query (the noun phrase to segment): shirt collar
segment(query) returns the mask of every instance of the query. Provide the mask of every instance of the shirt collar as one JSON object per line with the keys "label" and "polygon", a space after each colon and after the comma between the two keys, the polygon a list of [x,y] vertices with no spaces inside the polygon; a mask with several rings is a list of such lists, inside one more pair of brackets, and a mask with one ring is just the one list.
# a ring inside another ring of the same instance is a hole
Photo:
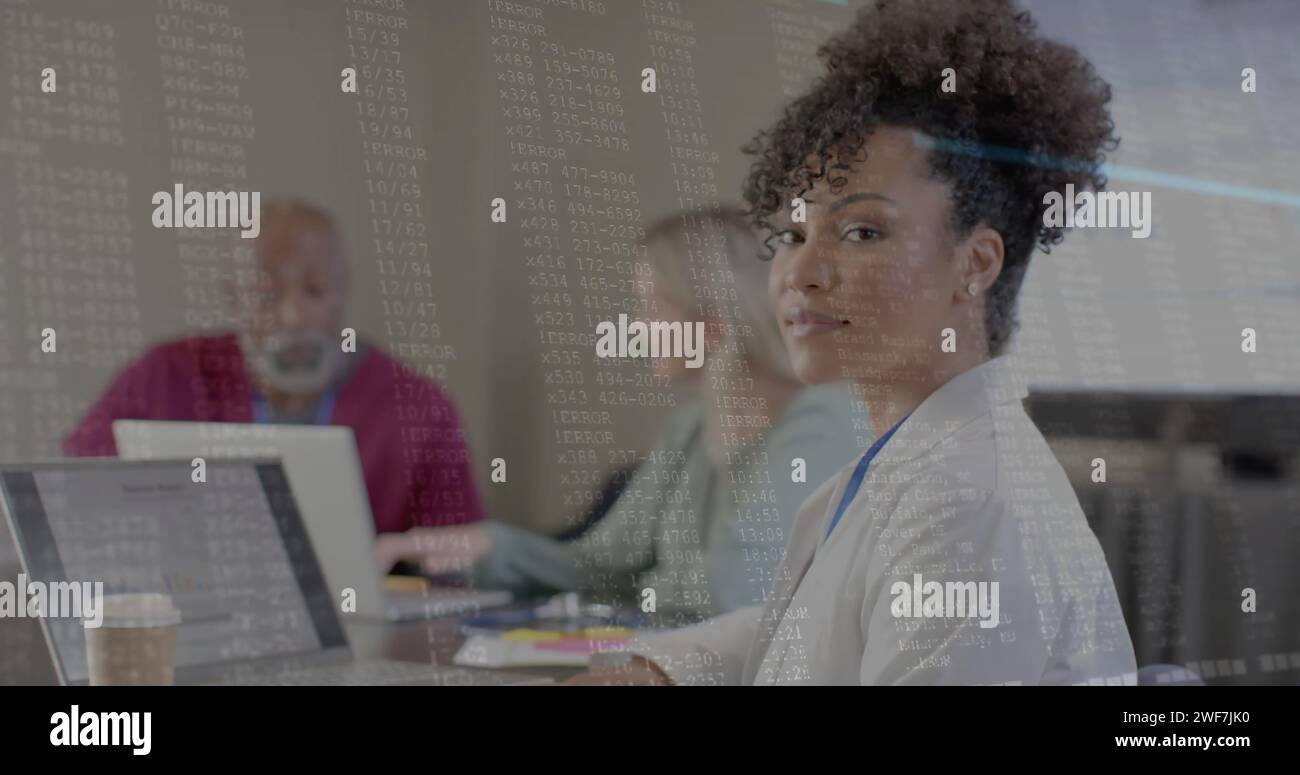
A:
{"label": "shirt collar", "polygon": [[937,389],[916,408],[880,452],[878,459],[884,461],[902,462],[921,456],[971,422],[999,405],[1020,402],[1028,393],[1027,384],[1010,355],[1001,355],[959,374]]}

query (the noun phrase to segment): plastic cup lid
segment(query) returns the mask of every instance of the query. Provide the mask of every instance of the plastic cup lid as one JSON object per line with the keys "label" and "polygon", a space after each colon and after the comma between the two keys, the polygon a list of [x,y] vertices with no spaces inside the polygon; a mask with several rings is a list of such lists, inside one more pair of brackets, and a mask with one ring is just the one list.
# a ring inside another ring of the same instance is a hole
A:
{"label": "plastic cup lid", "polygon": [[158,627],[179,624],[181,618],[179,610],[175,608],[169,595],[158,593],[128,593],[104,595],[102,599],[102,627]]}

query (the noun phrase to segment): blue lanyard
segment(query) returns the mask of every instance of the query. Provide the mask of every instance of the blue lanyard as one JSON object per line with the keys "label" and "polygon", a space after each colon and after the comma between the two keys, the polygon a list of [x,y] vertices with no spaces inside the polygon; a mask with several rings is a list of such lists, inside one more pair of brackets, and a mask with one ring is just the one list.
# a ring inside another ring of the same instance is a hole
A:
{"label": "blue lanyard", "polygon": [[856,466],[828,527],[824,541],[829,538],[831,533],[856,495],[860,487],[871,462],[878,453],[910,415],[909,413],[873,443]]}
{"label": "blue lanyard", "polygon": [[[313,422],[318,426],[328,425],[332,417],[335,401],[335,392],[333,388],[324,394],[318,402]],[[266,399],[256,392],[253,397],[253,418],[255,423],[266,424],[270,422],[270,409]]]}

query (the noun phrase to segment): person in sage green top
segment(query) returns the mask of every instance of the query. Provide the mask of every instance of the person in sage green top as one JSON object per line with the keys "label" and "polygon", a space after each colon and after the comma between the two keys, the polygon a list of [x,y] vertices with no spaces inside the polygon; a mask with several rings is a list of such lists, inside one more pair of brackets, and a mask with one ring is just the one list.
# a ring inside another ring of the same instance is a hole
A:
{"label": "person in sage green top", "polygon": [[603,519],[579,538],[565,542],[490,519],[481,524],[490,535],[491,548],[470,572],[478,586],[518,590],[585,590],[611,602],[641,603],[643,589],[654,589],[656,610],[708,616],[759,602],[777,564],[794,514],[811,491],[807,483],[792,481],[792,459],[803,458],[808,476],[829,475],[859,450],[852,440],[847,412],[853,397],[846,386],[839,384],[797,392],[767,430],[765,443],[756,441],[726,450],[733,465],[718,465],[711,455],[704,399],[692,401],[671,414],[658,441]]}
{"label": "person in sage green top", "polygon": [[[708,216],[686,213],[669,217],[647,230],[646,257],[652,279],[642,303],[655,320],[706,320],[706,368],[686,369],[680,359],[655,359],[652,367],[677,387],[678,404],[664,420],[657,438],[604,516],[576,539],[562,540],[492,519],[471,526],[414,530],[400,536],[382,537],[377,551],[384,566],[399,558],[419,563],[426,573],[464,572],[478,587],[510,589],[523,594],[573,590],[586,592],[593,600],[636,606],[689,620],[759,603],[771,583],[798,507],[814,487],[875,440],[846,382],[804,389],[793,376],[766,294],[767,266],[758,257],[761,247],[741,212],[725,210]],[[688,254],[725,258],[702,271]],[[700,298],[723,299],[725,304],[700,304]]]}

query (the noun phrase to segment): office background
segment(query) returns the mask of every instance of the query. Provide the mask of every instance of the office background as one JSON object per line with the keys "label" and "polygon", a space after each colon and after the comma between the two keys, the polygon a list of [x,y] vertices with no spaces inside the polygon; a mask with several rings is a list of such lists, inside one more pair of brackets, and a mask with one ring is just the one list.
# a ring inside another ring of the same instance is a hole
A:
{"label": "office background", "polygon": [[[554,325],[555,307],[540,304],[529,231],[513,219],[550,214],[521,207],[535,178],[557,187],[559,205],[584,201],[555,163],[538,176],[517,165],[537,160],[516,148],[538,129],[553,147],[565,107],[543,104],[537,121],[514,89],[574,97],[608,111],[607,148],[567,145],[572,166],[616,171],[640,227],[698,200],[735,201],[747,163],[738,148],[815,72],[815,43],[845,25],[855,5],[819,0],[746,0],[557,2],[233,0],[207,5],[158,0],[2,0],[0,172],[21,185],[0,187],[0,460],[57,456],[59,440],[118,369],[153,342],[226,326],[221,263],[203,251],[218,244],[149,227],[150,195],[183,179],[310,199],[338,216],[352,265],[352,326],[443,383],[460,407],[481,489],[492,516],[552,533],[573,520],[575,488],[560,488],[550,391],[555,378],[594,386],[598,369],[589,361],[557,373],[540,330],[583,330],[586,316]],[[1285,599],[1264,599],[1254,620],[1221,614],[1253,577],[1267,590],[1300,589],[1290,563],[1300,537],[1293,446],[1300,388],[1300,98],[1300,6],[1283,0],[1037,1],[1024,3],[1050,35],[1080,47],[1114,88],[1113,114],[1124,142],[1112,162],[1111,189],[1152,191],[1154,225],[1149,240],[1133,240],[1126,229],[1078,231],[1050,255],[1036,254],[1021,301],[1022,328],[1015,345],[1043,394],[1034,407],[1056,422],[1048,431],[1103,539],[1130,615],[1143,610],[1152,634],[1139,644],[1139,661],[1214,659],[1277,651],[1300,665],[1300,619]],[[404,90],[406,113],[367,116],[358,96],[339,92],[339,70],[348,65],[376,68],[368,83]],[[60,65],[60,85],[82,109],[69,136],[35,97],[39,71],[48,61]],[[651,440],[661,406],[613,407],[610,430],[618,448],[642,448]],[[223,95],[195,95],[186,84],[195,45],[238,87]],[[378,245],[396,238],[423,243],[421,288],[398,277]],[[75,236],[67,254],[110,257],[91,271],[64,272],[46,238],[59,232]],[[685,145],[716,157],[708,177],[675,176],[671,148]],[[639,93],[639,73],[652,60],[688,91],[654,97]],[[1086,465],[1103,456],[1130,490],[1089,494]],[[406,180],[377,142],[425,155],[410,162],[418,180]],[[523,77],[572,79],[579,69],[598,93],[520,82]],[[652,37],[647,14],[678,18],[676,41]],[[527,52],[514,45],[509,23],[546,27]],[[399,219],[419,233],[389,234],[392,200],[419,206]],[[40,357],[38,333],[49,324],[61,330],[58,356]],[[101,205],[90,223],[68,222],[82,194]],[[219,99],[224,113],[193,124],[195,99]],[[602,273],[565,269],[574,299],[592,290],[579,284]],[[510,464],[507,483],[489,483],[489,461],[500,456]],[[513,222],[492,224],[489,201],[505,197]],[[1240,351],[1244,327],[1258,330],[1258,353]],[[1240,89],[1246,66],[1256,71],[1257,92]],[[364,59],[380,49],[400,52],[400,61]],[[699,126],[675,126],[676,113],[698,117]],[[1189,413],[1221,431],[1197,433]],[[699,109],[672,112],[663,96]]]}

